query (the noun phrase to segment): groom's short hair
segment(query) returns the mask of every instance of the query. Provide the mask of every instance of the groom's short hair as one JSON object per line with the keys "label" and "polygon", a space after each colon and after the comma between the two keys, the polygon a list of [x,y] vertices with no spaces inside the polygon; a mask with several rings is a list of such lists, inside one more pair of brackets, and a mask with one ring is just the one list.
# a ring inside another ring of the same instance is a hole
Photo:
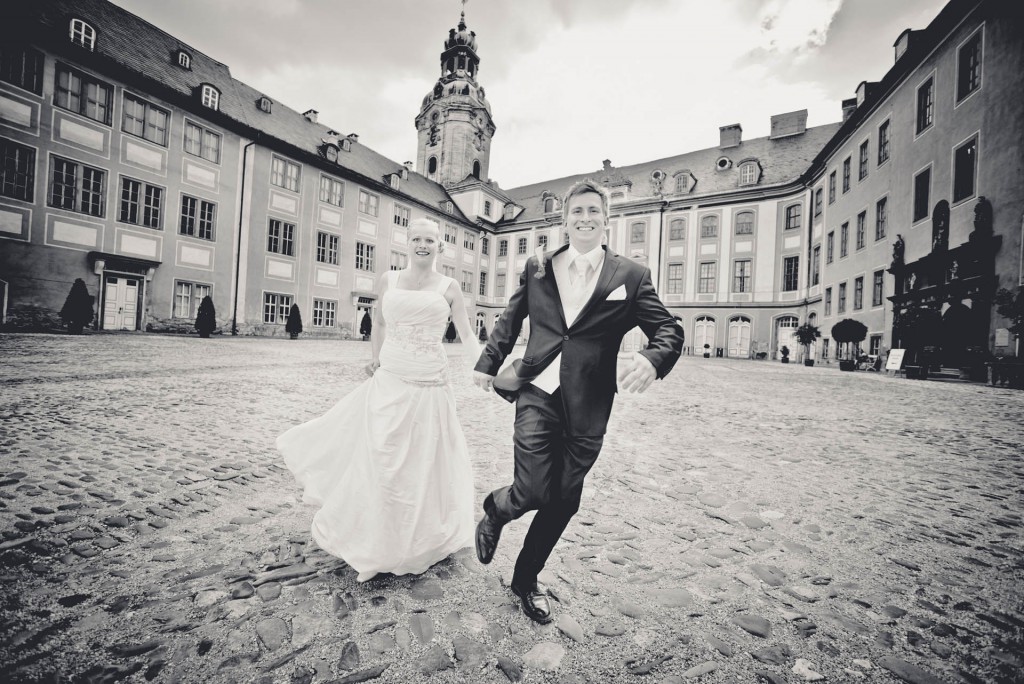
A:
{"label": "groom's short hair", "polygon": [[564,198],[562,204],[562,223],[564,227],[568,224],[568,209],[570,201],[573,197],[587,193],[596,193],[600,198],[605,221],[608,221],[610,213],[610,199],[608,193],[604,187],[593,180],[588,178],[578,181],[569,189]]}

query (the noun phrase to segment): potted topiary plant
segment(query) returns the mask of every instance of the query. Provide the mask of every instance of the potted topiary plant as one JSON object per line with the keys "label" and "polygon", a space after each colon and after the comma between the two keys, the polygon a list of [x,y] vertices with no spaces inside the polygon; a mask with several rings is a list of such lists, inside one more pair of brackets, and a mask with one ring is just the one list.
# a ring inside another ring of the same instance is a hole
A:
{"label": "potted topiary plant", "polygon": [[[867,334],[867,327],[862,323],[854,319],[847,318],[836,323],[831,330],[832,338],[840,345],[858,344],[866,338]],[[840,370],[845,371],[852,371],[856,369],[855,352],[851,353],[849,346],[846,346],[848,358],[840,360]]]}
{"label": "potted topiary plant", "polygon": [[363,341],[369,340],[372,332],[372,320],[368,310],[365,311],[360,323],[359,333],[362,335]]}
{"label": "potted topiary plant", "polygon": [[78,278],[73,283],[59,316],[67,327],[69,334],[80,335],[86,325],[92,322],[94,316],[93,303],[93,297],[89,294],[84,280]]}
{"label": "potted topiary plant", "polygon": [[478,337],[481,342],[486,342],[488,338],[488,334],[486,328],[481,324]]}
{"label": "potted topiary plant", "polygon": [[303,327],[300,310],[297,304],[292,304],[290,309],[285,328],[287,332],[292,340],[297,339],[298,335],[303,331]]}
{"label": "potted topiary plant", "polygon": [[448,325],[445,332],[444,338],[448,343],[452,343],[456,340],[457,332],[455,327],[453,321],[449,321]]}
{"label": "potted topiary plant", "polygon": [[201,301],[198,310],[196,319],[194,326],[201,338],[209,338],[211,334],[217,327],[215,315],[215,308],[211,297],[207,294]]}
{"label": "potted topiary plant", "polygon": [[704,351],[703,353],[703,357],[706,358],[710,358],[710,344],[706,343],[703,346]]}
{"label": "potted topiary plant", "polygon": [[794,331],[794,336],[798,343],[802,345],[804,349],[804,366],[814,366],[814,359],[810,357],[810,345],[814,343],[816,339],[820,338],[821,334],[818,327],[809,323],[805,323]]}
{"label": "potted topiary plant", "polygon": [[790,351],[788,346],[784,345],[780,348],[781,362],[787,364],[789,363],[789,357]]}

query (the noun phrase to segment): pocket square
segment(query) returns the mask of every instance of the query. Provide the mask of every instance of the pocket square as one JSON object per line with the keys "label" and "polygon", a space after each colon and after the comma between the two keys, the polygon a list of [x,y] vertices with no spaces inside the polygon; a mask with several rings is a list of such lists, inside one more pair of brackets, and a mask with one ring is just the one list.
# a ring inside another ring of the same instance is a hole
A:
{"label": "pocket square", "polygon": [[607,296],[606,301],[617,301],[626,299],[626,290],[623,284],[614,290]]}

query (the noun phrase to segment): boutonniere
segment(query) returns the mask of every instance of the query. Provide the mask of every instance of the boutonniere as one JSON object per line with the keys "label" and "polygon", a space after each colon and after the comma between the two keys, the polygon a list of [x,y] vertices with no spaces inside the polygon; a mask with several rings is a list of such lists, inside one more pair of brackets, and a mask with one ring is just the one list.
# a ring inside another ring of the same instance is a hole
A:
{"label": "boutonniere", "polygon": [[546,269],[545,248],[542,246],[538,246],[535,251],[535,255],[537,259],[538,266],[534,277],[538,279],[543,279],[546,275]]}

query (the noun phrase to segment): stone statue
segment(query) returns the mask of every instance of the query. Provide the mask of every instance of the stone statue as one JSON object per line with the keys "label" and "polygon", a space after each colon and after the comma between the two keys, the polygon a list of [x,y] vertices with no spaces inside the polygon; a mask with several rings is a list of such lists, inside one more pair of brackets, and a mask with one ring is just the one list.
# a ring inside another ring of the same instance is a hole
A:
{"label": "stone statue", "polygon": [[897,234],[896,239],[893,244],[892,267],[898,267],[904,265],[904,250],[905,248],[904,241],[901,234]]}
{"label": "stone statue", "polygon": [[935,205],[932,215],[932,251],[945,251],[948,247],[950,212],[948,201],[942,200]]}
{"label": "stone statue", "polygon": [[979,237],[987,237],[992,235],[993,231],[993,212],[991,204],[984,196],[980,196],[978,199],[974,209],[974,231],[969,238],[975,239]]}

